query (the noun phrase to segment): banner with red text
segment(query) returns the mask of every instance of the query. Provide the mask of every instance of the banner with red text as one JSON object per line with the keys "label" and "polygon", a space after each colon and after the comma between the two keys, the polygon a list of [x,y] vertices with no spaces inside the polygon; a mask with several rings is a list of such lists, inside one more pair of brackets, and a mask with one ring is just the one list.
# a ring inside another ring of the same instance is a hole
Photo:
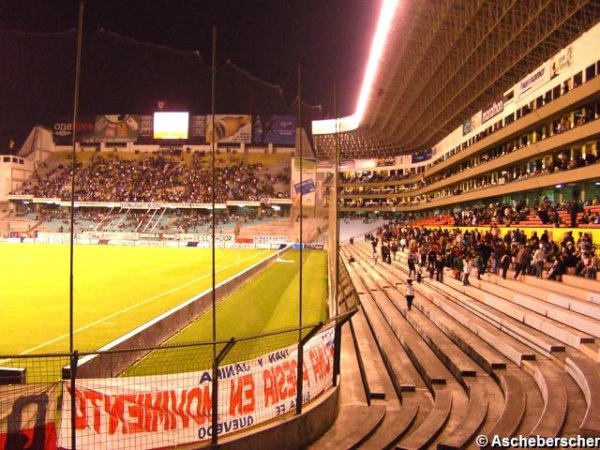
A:
{"label": "banner with red text", "polygon": [[36,449],[55,450],[57,442],[55,419],[57,409],[56,392],[58,384],[29,384],[27,385],[16,385],[0,386],[0,449]]}
{"label": "banner with red text", "polygon": [[[132,448],[141,449],[155,449],[209,440],[212,435],[211,419],[212,415],[212,370],[177,374],[100,379],[84,379],[76,381],[76,433],[78,448],[104,450]],[[297,345],[295,344],[257,358],[219,367],[219,403],[217,432],[219,436],[247,429],[295,409],[297,380]],[[332,386],[334,327],[315,335],[304,347],[303,402],[307,402]],[[59,440],[60,449],[70,449],[70,405],[69,382],[65,381],[63,390],[62,417]]]}

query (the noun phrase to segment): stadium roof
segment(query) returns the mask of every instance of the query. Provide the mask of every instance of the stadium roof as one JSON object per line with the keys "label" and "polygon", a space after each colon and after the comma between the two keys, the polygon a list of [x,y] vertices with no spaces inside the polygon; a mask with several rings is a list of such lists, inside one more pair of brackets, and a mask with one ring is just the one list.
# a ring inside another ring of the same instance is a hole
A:
{"label": "stadium roof", "polygon": [[[340,134],[342,158],[386,157],[433,146],[494,97],[504,92],[532,70],[596,23],[600,17],[600,1],[561,0],[424,0],[420,1],[400,1],[392,18],[386,46],[382,54],[363,118],[357,130]],[[315,144],[319,158],[331,158],[335,147],[333,134],[316,136]]]}

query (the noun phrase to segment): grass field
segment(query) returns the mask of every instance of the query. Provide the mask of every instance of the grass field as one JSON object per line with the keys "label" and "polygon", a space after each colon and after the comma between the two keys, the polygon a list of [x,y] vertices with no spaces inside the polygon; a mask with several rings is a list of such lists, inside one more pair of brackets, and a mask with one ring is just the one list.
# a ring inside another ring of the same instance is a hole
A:
{"label": "grass field", "polygon": [[[74,347],[80,351],[93,351],[195,295],[211,287],[211,253],[210,249],[100,246],[76,246],[74,279],[75,319]],[[2,291],[2,313],[0,317],[0,365],[25,366],[36,381],[57,379],[66,358],[5,361],[4,355],[30,355],[68,352],[69,348],[69,246],[1,244],[0,249],[0,284]],[[298,326],[298,251],[289,251],[281,261],[270,265],[217,307],[218,339],[240,338]],[[327,286],[326,253],[321,251],[304,251],[303,324],[315,323],[327,319]],[[212,355],[212,346],[197,347],[176,353],[155,352],[128,373],[135,374],[192,370],[205,365]],[[217,249],[217,284],[273,253],[267,250],[247,250]],[[296,332],[264,339],[252,340],[236,345],[226,361],[246,359],[290,344],[299,338]],[[209,311],[173,338],[171,344],[212,340],[212,315]],[[44,372],[34,377],[34,372]]]}
{"label": "grass field", "polygon": [[[74,291],[74,335],[75,349],[82,351],[94,350],[153,318],[198,293],[211,287],[210,253],[209,249],[100,246],[76,246],[75,250]],[[26,245],[0,244],[0,286],[2,298],[0,320],[0,355],[68,352],[69,314],[69,246],[51,245]],[[217,283],[271,254],[269,250],[249,250],[217,249]]]}
{"label": "grass field", "polygon": [[[290,251],[278,262],[272,264],[217,306],[217,339],[242,338],[297,327],[299,319],[299,273],[298,269],[299,251]],[[169,348],[155,351],[135,366],[126,371],[125,375],[139,375],[180,372],[209,368],[212,358],[212,346],[207,345],[199,347]],[[313,324],[327,319],[327,256],[324,251],[304,251],[303,266],[303,324]],[[236,344],[223,362],[227,363],[252,358],[289,345],[298,341],[298,332],[291,332],[258,339],[248,339]],[[212,340],[212,311],[207,312],[167,342],[168,346],[188,343]]]}

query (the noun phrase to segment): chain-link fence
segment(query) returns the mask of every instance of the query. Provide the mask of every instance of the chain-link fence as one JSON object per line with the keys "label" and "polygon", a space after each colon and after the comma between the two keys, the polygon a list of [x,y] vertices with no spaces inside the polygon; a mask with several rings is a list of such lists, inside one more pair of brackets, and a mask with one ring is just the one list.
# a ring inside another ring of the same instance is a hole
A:
{"label": "chain-link fence", "polygon": [[[302,412],[303,407],[333,386],[339,373],[340,327],[352,313],[338,316],[323,323],[228,341],[200,342],[141,349],[85,353],[0,356],[0,450],[74,448],[130,449],[153,449],[190,444],[203,445],[216,444],[221,437],[248,430],[269,421]],[[103,366],[113,364],[119,367],[119,359],[131,360],[133,352],[141,359],[114,377],[102,376],[112,371]],[[95,364],[95,358],[102,358],[102,365]]]}

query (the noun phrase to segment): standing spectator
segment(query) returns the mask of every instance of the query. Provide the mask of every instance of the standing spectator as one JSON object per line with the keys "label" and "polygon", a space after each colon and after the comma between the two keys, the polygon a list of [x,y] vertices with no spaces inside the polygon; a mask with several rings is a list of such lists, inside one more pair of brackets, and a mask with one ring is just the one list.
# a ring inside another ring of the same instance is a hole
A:
{"label": "standing spectator", "polygon": [[467,255],[463,261],[463,286],[470,286],[469,277],[470,274],[472,269],[472,265],[471,258]]}
{"label": "standing spectator", "polygon": [[412,279],[408,278],[407,281],[406,290],[406,294],[407,308],[409,312],[411,309],[414,298],[414,290],[412,284]]}
{"label": "standing spectator", "polygon": [[573,228],[577,227],[577,223],[578,203],[574,200],[570,202],[568,206],[568,210],[570,218],[570,227]]}
{"label": "standing spectator", "polygon": [[391,248],[390,248],[392,256],[392,260],[396,261],[396,255],[398,251],[398,244],[396,239],[394,239],[391,243]]}
{"label": "standing spectator", "polygon": [[435,262],[436,276],[436,281],[443,283],[443,275],[445,264],[444,259],[443,259],[441,254],[438,254],[437,258]]}
{"label": "standing spectator", "polygon": [[534,273],[533,273],[537,278],[541,278],[543,273],[544,264],[546,256],[544,250],[544,245],[540,243],[533,256],[532,266]]}
{"label": "standing spectator", "polygon": [[409,277],[415,275],[415,267],[417,256],[413,251],[411,251],[408,256],[408,264],[409,274],[408,272]]}
{"label": "standing spectator", "polygon": [[507,273],[508,270],[510,265],[511,259],[510,252],[507,250],[502,256],[500,260],[500,264],[501,270],[502,270],[501,275],[503,279],[506,279]]}
{"label": "standing spectator", "polygon": [[527,270],[526,270],[529,263],[530,258],[530,254],[529,247],[525,245],[520,245],[516,257],[516,266],[514,278],[516,280],[520,274],[525,274]]}

